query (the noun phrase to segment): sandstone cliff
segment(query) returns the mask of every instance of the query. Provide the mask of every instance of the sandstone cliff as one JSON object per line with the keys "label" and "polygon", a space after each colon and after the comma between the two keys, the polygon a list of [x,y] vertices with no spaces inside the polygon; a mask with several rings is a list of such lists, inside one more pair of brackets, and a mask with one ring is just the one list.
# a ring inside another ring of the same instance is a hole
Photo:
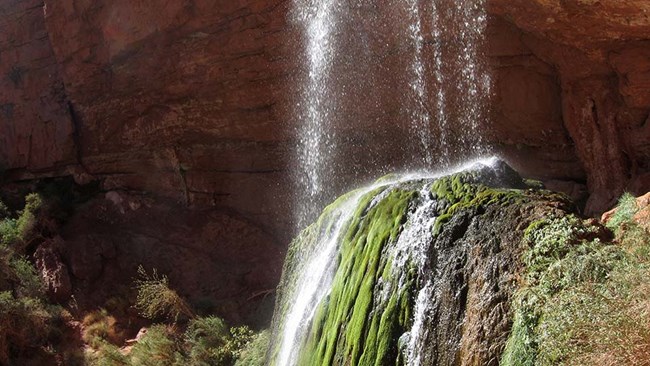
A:
{"label": "sandstone cliff", "polygon": [[[122,189],[149,192],[197,207],[211,206],[232,209],[286,243],[293,233],[289,206],[291,189],[289,169],[295,128],[288,117],[294,92],[289,81],[296,70],[294,35],[286,19],[291,1],[271,0],[206,1],[202,0],[163,1],[3,0],[0,18],[0,163],[6,172],[5,181],[72,175],[80,184],[96,179],[104,190]],[[615,1],[521,1],[489,0],[489,51],[495,86],[493,116],[487,139],[522,173],[549,181],[549,186],[580,196],[580,184],[586,183],[590,196],[587,206],[588,214],[606,210],[622,190],[647,191],[650,183],[650,50],[650,6],[643,0]],[[403,120],[387,126],[372,125],[378,117],[358,111],[349,117],[376,134],[349,136],[349,140],[366,148],[385,136],[392,136]],[[386,148],[368,149],[370,155],[388,150],[386,161],[396,153]],[[381,95],[382,100],[395,100],[397,96]]]}

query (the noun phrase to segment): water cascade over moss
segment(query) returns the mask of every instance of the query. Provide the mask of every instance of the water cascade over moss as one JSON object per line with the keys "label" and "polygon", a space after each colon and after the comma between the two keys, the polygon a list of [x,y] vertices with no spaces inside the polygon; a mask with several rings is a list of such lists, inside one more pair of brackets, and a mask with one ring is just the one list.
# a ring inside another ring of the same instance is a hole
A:
{"label": "water cascade over moss", "polygon": [[529,186],[503,162],[491,160],[448,175],[437,176],[387,177],[371,186],[345,195],[328,207],[319,219],[296,238],[290,248],[279,290],[268,358],[271,365],[497,365],[511,327],[511,300],[517,285],[517,275],[521,270],[522,241],[524,230],[533,222],[552,215],[561,216],[573,208],[564,197]]}

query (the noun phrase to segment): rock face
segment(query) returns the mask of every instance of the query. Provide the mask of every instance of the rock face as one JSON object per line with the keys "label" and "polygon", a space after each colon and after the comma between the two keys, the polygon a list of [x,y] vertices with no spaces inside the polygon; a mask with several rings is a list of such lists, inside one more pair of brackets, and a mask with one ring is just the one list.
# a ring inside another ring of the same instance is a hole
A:
{"label": "rock face", "polygon": [[[282,0],[158,1],[12,0],[0,4],[0,165],[8,181],[70,174],[80,183],[98,180],[103,189],[148,192],[198,208],[209,206],[232,210],[284,242],[292,236],[290,165],[296,135],[290,117],[296,92],[291,80],[301,66],[296,64],[300,48],[288,18],[291,2]],[[585,182],[588,188],[587,213],[603,212],[625,188],[640,194],[650,189],[650,61],[647,1],[596,1],[489,0],[488,48],[494,83],[493,124],[484,126],[487,140],[523,174],[548,181],[579,196]],[[359,127],[361,131],[346,130],[341,152],[353,162],[340,176],[355,176],[366,157],[378,157],[373,165],[399,167],[399,137],[409,122],[396,117],[393,57],[403,51],[398,39],[387,39],[387,45],[365,57],[385,62],[385,89],[376,95],[355,95],[346,124]],[[368,98],[390,105],[383,115],[367,113]],[[362,26],[392,26],[370,20]]]}
{"label": "rock face", "polygon": [[170,285],[198,312],[216,313],[233,323],[263,324],[270,317],[274,288],[279,279],[283,249],[275,239],[238,215],[231,212],[214,210],[189,210],[181,205],[158,202],[146,197],[112,191],[85,204],[69,220],[60,233],[64,241],[58,247],[58,254],[67,265],[76,300],[81,308],[88,309],[120,299],[129,299],[138,266],[142,265],[149,274],[154,269],[169,277]]}
{"label": "rock face", "polygon": [[519,1],[490,0],[490,12],[519,28],[519,44],[544,64],[551,67],[559,93],[554,94],[561,102],[561,114],[564,126],[575,145],[576,152],[584,168],[591,197],[587,206],[587,213],[596,213],[612,206],[613,202],[624,189],[631,190],[638,194],[644,193],[648,188],[650,129],[650,87],[650,52],[648,47],[650,30],[650,4],[641,0],[619,1],[540,1]]}
{"label": "rock face", "polygon": [[[318,221],[303,232],[292,244],[278,293],[269,358],[269,365],[301,364],[326,365],[498,365],[512,326],[511,304],[515,292],[521,284],[518,278],[524,266],[521,255],[527,247],[523,240],[525,231],[539,220],[564,216],[575,210],[565,198],[547,191],[528,189],[520,177],[504,164],[497,162],[487,166],[476,166],[462,172],[440,178],[379,184],[346,210],[352,215],[343,219],[343,229],[337,234],[338,244],[325,271],[332,271],[319,279],[313,272],[312,260],[321,256],[322,250],[316,250],[339,220],[339,208],[347,206],[354,193],[344,196],[327,209]],[[286,363],[285,343],[295,319],[300,319],[300,331],[290,345],[292,362]],[[321,298],[311,297],[309,287],[301,284],[309,280],[327,288]],[[301,301],[310,301],[303,318],[294,317]]]}
{"label": "rock face", "polygon": [[75,147],[74,136],[75,128],[70,117],[67,96],[60,70],[60,64],[55,57],[43,16],[43,2],[38,0],[31,1],[3,1],[0,5],[0,51],[1,55],[0,70],[0,169],[27,169],[35,173],[49,173],[57,171],[66,165],[75,163]]}

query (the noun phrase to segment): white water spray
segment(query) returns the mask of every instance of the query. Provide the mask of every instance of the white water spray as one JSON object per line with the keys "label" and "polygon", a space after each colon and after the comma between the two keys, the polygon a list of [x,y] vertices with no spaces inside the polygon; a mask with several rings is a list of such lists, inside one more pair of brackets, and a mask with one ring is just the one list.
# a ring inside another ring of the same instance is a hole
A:
{"label": "white water spray", "polygon": [[320,209],[319,203],[328,179],[331,175],[331,164],[328,160],[335,150],[333,131],[331,127],[331,120],[336,104],[335,94],[330,90],[330,75],[333,59],[335,55],[335,42],[333,35],[337,25],[336,10],[337,4],[336,0],[296,0],[294,19],[305,33],[307,41],[305,52],[308,66],[307,75],[301,99],[297,107],[299,118],[299,141],[297,154],[299,171],[299,180],[301,187],[305,190],[304,194],[300,199],[300,206],[297,212],[297,220],[300,227],[305,226],[305,221],[313,218],[315,211]]}
{"label": "white water spray", "polygon": [[461,145],[470,147],[470,152],[477,154],[483,153],[483,134],[479,130],[481,125],[488,117],[488,102],[491,86],[491,80],[484,61],[485,56],[481,51],[484,40],[484,35],[487,24],[487,15],[485,5],[485,0],[455,0],[455,18],[460,26],[455,31],[460,44],[460,51],[457,55],[457,68],[461,73],[461,78],[456,87],[461,109],[460,123],[468,129],[468,133],[461,136]]}
{"label": "white water spray", "polygon": [[424,169],[430,168],[433,162],[431,127],[431,117],[427,107],[427,102],[428,94],[423,51],[424,47],[424,39],[422,27],[422,19],[419,2],[418,0],[407,0],[407,6],[409,17],[408,34],[413,46],[413,50],[411,64],[411,79],[409,83],[411,98],[409,112],[411,134],[418,140],[419,147],[416,151],[418,156],[414,157],[422,161]]}
{"label": "white water spray", "polygon": [[439,140],[439,153],[442,157],[441,162],[444,166],[450,163],[448,157],[450,153],[449,139],[448,134],[447,99],[444,89],[445,85],[445,79],[443,71],[443,58],[442,35],[444,31],[441,19],[439,6],[435,0],[432,3],[432,23],[433,49],[433,57],[434,75],[437,89],[435,97],[436,103],[436,115],[438,127]]}
{"label": "white water spray", "polygon": [[[431,8],[431,34],[426,34],[424,30],[422,4],[424,0],[401,0],[408,11],[408,40],[413,50],[409,57],[407,101],[410,133],[417,147],[416,165],[431,169],[433,161],[433,130],[438,131],[438,162],[441,168],[449,168],[452,155],[473,156],[483,153],[479,126],[487,117],[487,100],[490,90],[489,74],[480,59],[486,20],[483,0],[427,0]],[[300,170],[299,182],[303,191],[296,214],[299,226],[304,227],[320,209],[321,200],[330,184],[337,165],[330,160],[336,153],[335,136],[332,121],[337,110],[337,93],[332,88],[332,70],[336,55],[336,32],[344,0],[294,0],[296,21],[306,36],[305,54],[308,70],[302,88],[302,95],[297,110],[300,122],[297,158]],[[448,169],[446,173],[412,175],[366,187],[351,195],[331,213],[334,218],[327,231],[306,258],[293,292],[285,295],[290,306],[280,326],[279,353],[272,364],[280,366],[296,365],[300,346],[318,305],[327,295],[331,289],[341,237],[362,196],[374,189],[417,178],[431,178],[466,169],[467,165],[457,169]],[[407,262],[415,263],[422,272],[431,240],[432,213],[434,202],[423,189],[418,206],[411,215],[392,252],[398,266]],[[430,277],[419,291],[406,355],[409,365],[420,365],[420,356],[417,346],[426,335],[425,322],[434,289]],[[426,38],[432,39],[432,64],[427,64]],[[458,43],[449,48],[445,44],[452,29]],[[453,127],[459,131],[460,137],[453,141],[448,131]],[[428,99],[435,100],[435,112],[431,113],[428,107]],[[427,68],[432,70],[434,84],[427,80]],[[450,4],[454,5],[446,14],[442,11]],[[432,122],[437,123],[437,129],[432,128]],[[446,74],[450,69],[453,73],[451,77]],[[450,113],[452,108],[460,110]]]}

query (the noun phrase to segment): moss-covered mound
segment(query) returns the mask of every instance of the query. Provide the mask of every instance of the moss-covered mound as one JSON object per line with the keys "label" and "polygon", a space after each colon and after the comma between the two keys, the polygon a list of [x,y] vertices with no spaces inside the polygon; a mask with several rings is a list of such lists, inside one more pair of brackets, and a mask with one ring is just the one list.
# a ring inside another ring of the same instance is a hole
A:
{"label": "moss-covered mound", "polygon": [[[550,217],[562,217],[573,211],[572,205],[562,196],[528,186],[514,171],[500,161],[439,178],[422,178],[391,183],[386,179],[367,189],[346,195],[329,207],[315,224],[308,228],[292,243],[286,263],[277,301],[269,359],[271,365],[289,364],[306,365],[454,365],[497,365],[508,337],[512,322],[511,302],[523,267],[522,261],[524,232],[532,223]],[[326,270],[331,271],[312,286],[327,286],[321,298],[315,298],[302,320],[295,340],[289,343],[292,357],[281,358],[288,318],[302,293],[301,279],[310,271],[310,260],[322,247],[322,242],[333,233],[337,234],[336,249]]]}

